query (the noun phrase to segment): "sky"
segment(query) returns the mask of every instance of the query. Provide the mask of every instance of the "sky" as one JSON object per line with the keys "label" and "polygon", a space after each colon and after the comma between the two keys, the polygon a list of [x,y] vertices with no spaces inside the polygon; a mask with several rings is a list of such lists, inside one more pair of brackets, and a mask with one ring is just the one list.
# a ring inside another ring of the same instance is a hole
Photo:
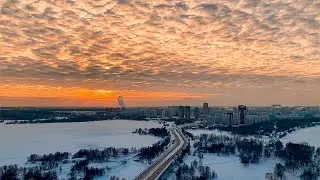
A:
{"label": "sky", "polygon": [[235,105],[239,104],[256,105],[282,104],[287,105],[320,105],[320,1],[314,0],[147,0],[0,0],[0,106],[117,106],[117,96],[123,96],[128,106],[200,105],[205,101],[212,105]]}

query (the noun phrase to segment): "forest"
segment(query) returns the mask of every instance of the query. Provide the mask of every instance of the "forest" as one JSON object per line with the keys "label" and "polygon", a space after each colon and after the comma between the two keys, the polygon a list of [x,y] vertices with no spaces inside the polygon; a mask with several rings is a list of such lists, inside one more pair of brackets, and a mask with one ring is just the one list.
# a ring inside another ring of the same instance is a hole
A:
{"label": "forest", "polygon": [[170,142],[170,137],[166,137],[166,138],[158,142],[153,144],[152,146],[146,147],[141,148],[138,154],[138,157],[142,160],[150,160],[154,158],[164,151],[166,147]]}
{"label": "forest", "polygon": [[195,160],[191,163],[191,166],[186,165],[188,164],[183,164],[180,166],[179,167],[175,173],[176,177],[177,180],[211,180],[217,178],[217,175],[215,171],[213,169],[211,172],[211,168],[209,166],[205,166],[203,165],[201,159],[200,162],[199,162]]}
{"label": "forest", "polygon": [[87,160],[82,160],[77,162],[71,167],[71,169],[69,175],[69,180],[77,180],[79,176],[84,178],[82,179],[85,180],[91,180],[95,177],[103,176],[105,173],[105,172],[104,168],[100,168],[88,167],[89,163],[89,161]]}
{"label": "forest", "polygon": [[10,165],[8,166],[4,166],[0,167],[0,179],[3,180],[19,180],[21,176],[22,178],[20,179],[27,180],[55,180],[57,179],[57,175],[56,171],[53,171],[49,170],[49,171],[41,169],[40,167],[36,167],[20,168],[16,165]]}
{"label": "forest", "polygon": [[145,129],[139,128],[132,132],[133,133],[138,133],[140,135],[151,135],[159,137],[164,138],[170,135],[169,131],[165,128],[167,127],[163,127],[161,128],[155,128]]}
{"label": "forest", "polygon": [[110,147],[102,150],[96,149],[82,149],[75,153],[72,157],[72,159],[83,158],[90,162],[106,162],[111,157],[117,157],[121,155],[128,155],[130,152],[131,151],[127,148],[116,148]]}

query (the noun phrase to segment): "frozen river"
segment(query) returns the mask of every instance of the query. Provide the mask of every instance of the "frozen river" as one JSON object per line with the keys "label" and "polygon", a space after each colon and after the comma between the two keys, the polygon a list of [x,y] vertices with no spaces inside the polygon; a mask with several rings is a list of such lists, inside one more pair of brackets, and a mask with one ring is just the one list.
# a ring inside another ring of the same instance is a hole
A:
{"label": "frozen river", "polygon": [[148,135],[142,136],[131,132],[138,128],[143,128],[160,127],[161,125],[156,122],[150,121],[139,121],[117,120],[113,120],[111,121],[98,121],[94,122],[72,123],[35,124],[26,124],[6,125],[0,122],[0,165],[15,164],[24,164],[30,154],[37,153],[35,154],[53,153],[57,151],[61,151],[73,153],[80,149],[87,148],[123,147],[129,148],[134,147],[139,148],[150,145],[160,140],[160,138]]}

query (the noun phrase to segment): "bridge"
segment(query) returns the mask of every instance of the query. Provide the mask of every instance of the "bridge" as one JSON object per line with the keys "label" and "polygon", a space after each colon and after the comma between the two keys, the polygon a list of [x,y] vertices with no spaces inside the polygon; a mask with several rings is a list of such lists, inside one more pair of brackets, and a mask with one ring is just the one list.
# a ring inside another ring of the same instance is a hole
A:
{"label": "bridge", "polygon": [[181,131],[181,129],[180,129],[175,128],[171,130],[171,133],[174,138],[175,139],[171,142],[175,143],[166,151],[155,160],[148,168],[143,171],[137,176],[136,175],[135,180],[156,180],[160,178],[161,176],[165,171],[173,162],[180,153],[181,153],[182,149],[186,148],[188,144],[188,141],[186,137]]}

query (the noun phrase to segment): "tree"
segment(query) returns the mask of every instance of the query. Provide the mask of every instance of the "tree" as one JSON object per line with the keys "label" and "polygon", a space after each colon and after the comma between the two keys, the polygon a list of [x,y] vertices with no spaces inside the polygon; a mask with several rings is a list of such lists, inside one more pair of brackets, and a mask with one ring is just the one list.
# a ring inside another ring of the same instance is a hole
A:
{"label": "tree", "polygon": [[274,176],[279,179],[282,180],[286,179],[285,176],[285,168],[282,164],[278,163],[277,163],[274,170]]}
{"label": "tree", "polygon": [[279,151],[283,149],[283,143],[282,142],[278,140],[275,144],[275,147],[276,151]]}
{"label": "tree", "polygon": [[212,174],[212,178],[215,178],[213,179],[217,178],[217,174],[213,169]]}
{"label": "tree", "polygon": [[17,165],[11,165],[9,166],[5,166],[1,167],[0,172],[0,179],[3,180],[18,180],[18,169]]}
{"label": "tree", "polygon": [[196,160],[195,159],[192,163],[192,165],[194,168],[198,168],[198,161]]}
{"label": "tree", "polygon": [[301,179],[304,180],[317,180],[317,176],[310,170],[305,170],[300,176]]}

